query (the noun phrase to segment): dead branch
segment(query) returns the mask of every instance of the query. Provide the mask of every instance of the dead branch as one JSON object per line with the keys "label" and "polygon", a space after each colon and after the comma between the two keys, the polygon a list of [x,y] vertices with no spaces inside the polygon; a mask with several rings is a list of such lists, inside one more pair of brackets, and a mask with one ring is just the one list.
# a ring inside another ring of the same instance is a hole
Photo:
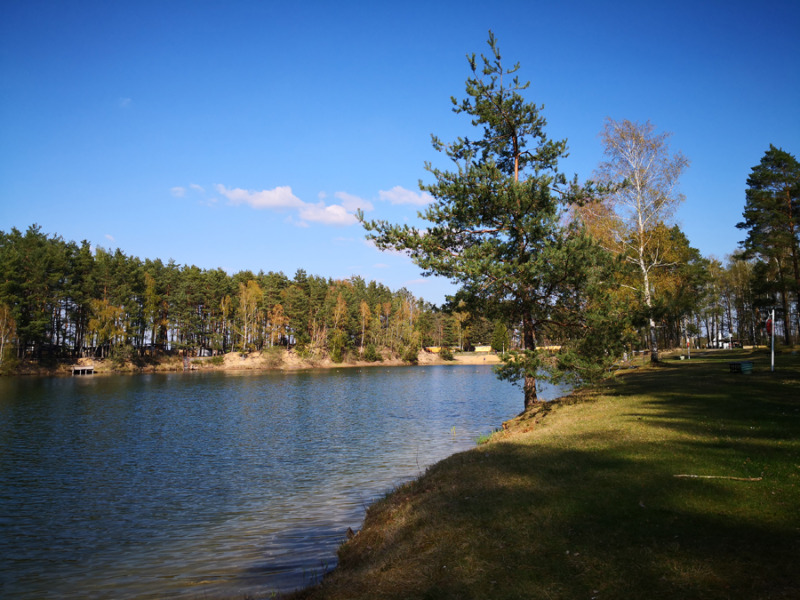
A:
{"label": "dead branch", "polygon": [[752,482],[757,481],[761,481],[763,477],[750,478],[746,478],[730,476],[704,475],[688,474],[677,474],[672,477],[679,478],[689,478],[712,479],[720,479],[740,481],[747,481]]}

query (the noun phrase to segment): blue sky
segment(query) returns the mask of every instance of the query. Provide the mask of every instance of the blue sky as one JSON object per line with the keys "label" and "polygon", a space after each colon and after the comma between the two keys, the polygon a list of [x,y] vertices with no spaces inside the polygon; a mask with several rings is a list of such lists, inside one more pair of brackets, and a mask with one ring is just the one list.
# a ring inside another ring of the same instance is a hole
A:
{"label": "blue sky", "polygon": [[521,62],[521,79],[531,81],[527,99],[543,105],[550,138],[567,139],[571,154],[561,168],[588,179],[603,156],[598,134],[606,117],[652,122],[659,131],[672,131],[671,145],[692,161],[679,186],[686,199],[676,218],[693,245],[707,256],[724,257],[737,247],[746,177],[772,143],[800,157],[800,1],[621,2],[539,1],[368,3],[364,2],[80,1],[4,0],[0,8],[0,231],[40,224],[45,232],[147,258],[159,258],[209,269],[282,271],[291,277],[297,269],[336,279],[358,275],[439,303],[453,288],[444,281],[420,278],[419,270],[403,256],[382,253],[365,243],[363,231],[351,215],[360,205],[369,217],[412,222],[425,199],[419,192],[418,180],[430,181],[424,162],[448,168],[446,158],[431,150],[430,133],[449,141],[468,132],[467,118],[451,113],[450,96],[462,97],[469,72],[465,54],[486,52],[487,31],[493,29],[507,63]]}

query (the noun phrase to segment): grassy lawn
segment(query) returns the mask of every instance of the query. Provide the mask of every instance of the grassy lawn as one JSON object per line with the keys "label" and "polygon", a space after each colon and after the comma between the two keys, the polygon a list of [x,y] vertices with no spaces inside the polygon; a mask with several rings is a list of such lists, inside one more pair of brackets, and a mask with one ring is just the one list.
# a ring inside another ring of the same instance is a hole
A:
{"label": "grassy lawn", "polygon": [[[763,350],[711,351],[686,362],[668,358],[661,367],[629,370],[601,389],[577,394],[513,421],[490,442],[434,465],[421,479],[401,487],[369,509],[363,530],[340,549],[340,567],[319,586],[294,596],[307,599],[400,598],[543,598],[583,599],[626,598],[800,598],[800,356],[786,352],[778,356],[776,373],[770,373],[768,354]],[[729,374],[730,360],[754,360],[753,374]]]}

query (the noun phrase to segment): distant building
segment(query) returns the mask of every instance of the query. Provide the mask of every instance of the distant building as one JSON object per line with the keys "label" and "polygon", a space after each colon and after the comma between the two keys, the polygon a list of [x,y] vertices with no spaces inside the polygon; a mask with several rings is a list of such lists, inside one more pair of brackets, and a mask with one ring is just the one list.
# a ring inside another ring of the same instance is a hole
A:
{"label": "distant building", "polygon": [[741,347],[741,342],[737,339],[733,339],[731,335],[727,334],[717,333],[716,338],[711,340],[711,341],[708,345],[709,348],[722,349],[729,349],[733,347]]}

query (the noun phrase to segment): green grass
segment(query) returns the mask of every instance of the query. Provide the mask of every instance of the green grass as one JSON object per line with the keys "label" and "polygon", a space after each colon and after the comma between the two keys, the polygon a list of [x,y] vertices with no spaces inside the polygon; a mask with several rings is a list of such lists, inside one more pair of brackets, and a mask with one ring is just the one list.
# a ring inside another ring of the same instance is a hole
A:
{"label": "green grass", "polygon": [[220,366],[224,365],[224,356],[220,355],[216,355],[202,360],[194,360],[191,362],[201,364],[204,362],[215,366]]}
{"label": "green grass", "polygon": [[[800,357],[787,353],[778,356],[776,373],[769,372],[769,356],[763,351],[708,352],[689,361],[667,359],[661,367],[632,369],[598,391],[580,393],[517,418],[485,444],[434,465],[421,478],[402,487],[369,508],[363,530],[339,550],[340,566],[320,585],[295,596],[308,599],[397,598],[565,598],[743,598],[800,598]],[[756,367],[751,375],[729,374],[728,361],[753,360]]]}

